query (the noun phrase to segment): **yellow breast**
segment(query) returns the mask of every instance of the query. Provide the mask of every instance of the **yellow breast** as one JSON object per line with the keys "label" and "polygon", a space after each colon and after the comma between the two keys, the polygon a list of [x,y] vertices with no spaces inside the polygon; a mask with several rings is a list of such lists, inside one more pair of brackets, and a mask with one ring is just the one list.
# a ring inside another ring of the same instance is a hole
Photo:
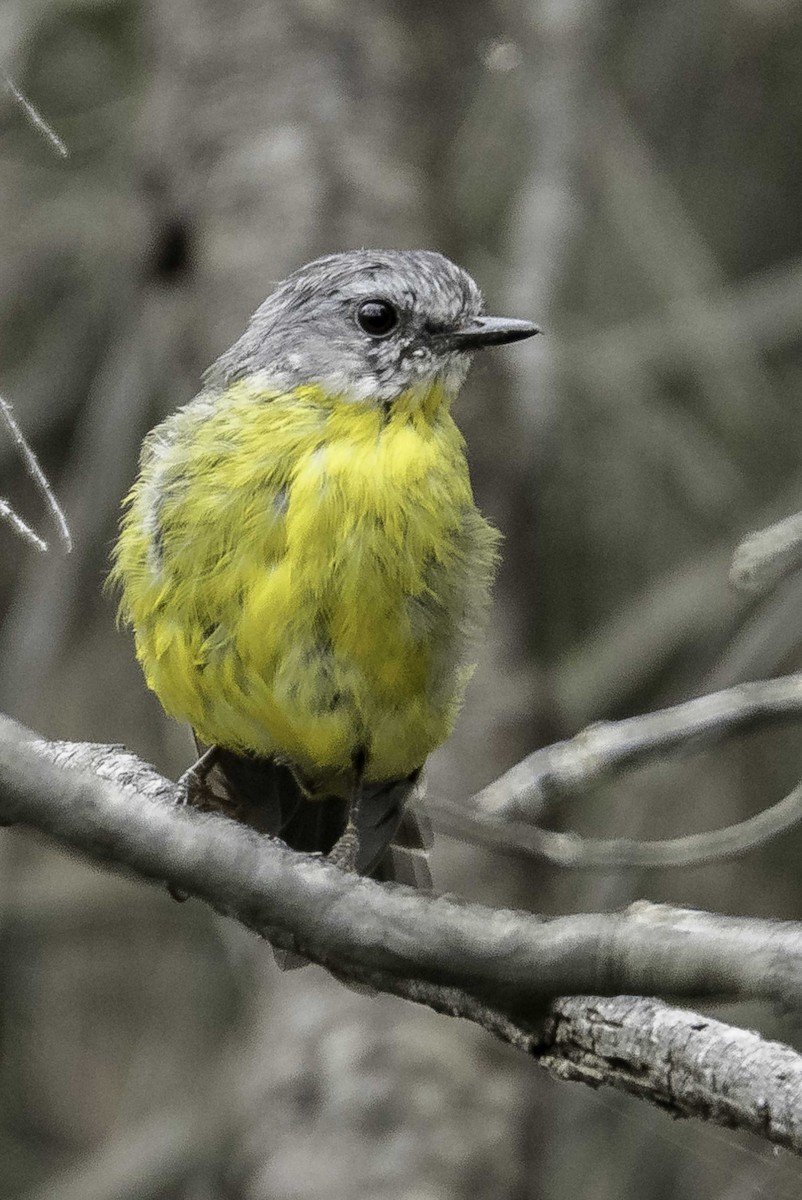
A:
{"label": "yellow breast", "polygon": [[140,476],[128,500],[113,576],[122,587],[122,616],[133,625],[146,680],[171,715],[188,720],[205,742],[263,754],[280,753],[321,784],[349,769],[355,751],[365,748],[368,779],[394,778],[413,771],[451,730],[470,671],[469,646],[486,610],[498,536],[474,508],[462,441],[440,388],[403,396],[386,411],[303,388],[290,395],[270,395],[245,381],[214,400],[201,397],[156,429],[147,442]]}

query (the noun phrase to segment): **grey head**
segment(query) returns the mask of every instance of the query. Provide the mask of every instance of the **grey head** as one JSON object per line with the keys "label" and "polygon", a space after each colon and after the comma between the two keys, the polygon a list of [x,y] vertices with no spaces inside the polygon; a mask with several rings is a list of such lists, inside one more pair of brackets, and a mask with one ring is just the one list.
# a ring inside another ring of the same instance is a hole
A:
{"label": "grey head", "polygon": [[280,283],[252,318],[244,335],[217,361],[207,374],[207,386],[220,391],[236,380],[257,374],[268,386],[283,389],[314,382],[349,401],[386,404],[410,388],[439,380],[454,395],[465,377],[472,352],[483,346],[527,338],[540,331],[529,322],[483,316],[482,295],[469,275],[438,252],[361,250],[327,256],[309,263]]}

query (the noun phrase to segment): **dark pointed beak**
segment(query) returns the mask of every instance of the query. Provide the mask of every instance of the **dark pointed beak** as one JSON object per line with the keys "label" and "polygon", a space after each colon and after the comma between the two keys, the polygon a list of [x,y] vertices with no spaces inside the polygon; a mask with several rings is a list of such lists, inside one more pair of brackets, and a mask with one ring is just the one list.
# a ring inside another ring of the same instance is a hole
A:
{"label": "dark pointed beak", "polygon": [[444,331],[440,336],[449,349],[462,350],[472,350],[489,346],[519,341],[536,335],[541,332],[539,327],[530,322],[511,318],[488,317],[484,316],[477,318],[467,325],[454,330]]}

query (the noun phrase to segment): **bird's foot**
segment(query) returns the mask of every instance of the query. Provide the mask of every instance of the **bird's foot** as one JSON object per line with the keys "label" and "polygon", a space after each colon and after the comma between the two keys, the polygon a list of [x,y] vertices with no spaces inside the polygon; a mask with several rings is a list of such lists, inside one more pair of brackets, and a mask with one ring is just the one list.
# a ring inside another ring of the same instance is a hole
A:
{"label": "bird's foot", "polygon": [[248,820],[242,811],[242,803],[239,797],[231,791],[224,776],[215,770],[219,759],[219,748],[213,745],[203,753],[196,763],[180,776],[177,785],[183,794],[180,802],[205,812],[218,813],[247,824]]}
{"label": "bird's foot", "polygon": [[358,832],[353,825],[349,825],[334,846],[327,856],[327,860],[349,873],[355,873],[357,868],[357,860],[360,848]]}
{"label": "bird's foot", "polygon": [[199,807],[204,807],[204,801],[207,801],[211,790],[207,785],[208,776],[218,757],[218,749],[215,745],[205,751],[195,763],[182,774],[178,780],[178,786],[184,792],[184,803]]}

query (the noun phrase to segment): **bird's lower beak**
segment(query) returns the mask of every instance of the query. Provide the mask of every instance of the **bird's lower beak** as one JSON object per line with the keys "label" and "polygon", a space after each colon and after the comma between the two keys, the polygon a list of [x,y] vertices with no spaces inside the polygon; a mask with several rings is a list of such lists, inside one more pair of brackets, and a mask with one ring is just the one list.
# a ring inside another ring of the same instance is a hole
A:
{"label": "bird's lower beak", "polygon": [[530,322],[511,318],[503,318],[482,316],[477,318],[468,325],[442,333],[442,338],[451,350],[472,350],[488,346],[513,342],[531,337],[541,332],[539,327]]}

